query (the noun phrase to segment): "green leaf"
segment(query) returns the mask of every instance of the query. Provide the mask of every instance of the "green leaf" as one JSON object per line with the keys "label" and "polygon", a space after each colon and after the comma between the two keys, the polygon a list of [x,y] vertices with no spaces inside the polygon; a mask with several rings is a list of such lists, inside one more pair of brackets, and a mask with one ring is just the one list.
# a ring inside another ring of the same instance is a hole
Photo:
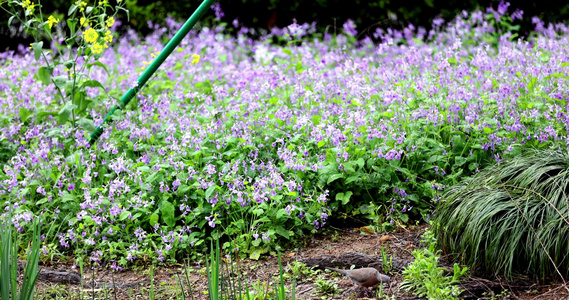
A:
{"label": "green leaf", "polygon": [[68,120],[72,112],[72,110],[76,108],[77,106],[73,104],[69,103],[67,103],[60,111],[58,114],[59,116],[58,124],[61,125],[65,124]]}
{"label": "green leaf", "polygon": [[19,110],[19,115],[22,122],[26,122],[30,116],[31,115],[29,110],[25,107],[20,107]]}
{"label": "green leaf", "polygon": [[127,16],[127,21],[130,21],[129,12],[129,10],[124,8],[120,6],[116,6],[116,8],[122,10],[126,12]]}
{"label": "green leaf", "polygon": [[350,198],[353,194],[353,192],[349,191],[344,194],[345,193],[338,193],[336,196],[336,200],[338,200],[342,202],[342,205],[346,205],[349,202]]}
{"label": "green leaf", "polygon": [[452,57],[448,58],[448,60],[449,64],[453,65],[457,65],[458,63],[457,59],[455,57]]}
{"label": "green leaf", "polygon": [[348,184],[355,181],[359,179],[360,173],[356,173],[355,175],[350,176],[345,180],[345,184]]}
{"label": "green leaf", "polygon": [[205,195],[206,199],[209,199],[211,195],[217,187],[217,185],[213,185],[211,186],[206,190]]}
{"label": "green leaf", "polygon": [[281,50],[286,54],[290,56],[292,56],[292,51],[290,49],[284,48]]}
{"label": "green leaf", "polygon": [[67,82],[67,77],[65,76],[57,76],[53,78],[53,80],[56,86],[60,89],[64,89],[65,85]]}
{"label": "green leaf", "polygon": [[290,235],[288,231],[283,228],[282,226],[279,226],[275,228],[276,233],[286,238],[287,240],[290,239]]}
{"label": "green leaf", "polygon": [[73,4],[72,4],[69,9],[68,12],[68,16],[72,15],[78,7],[77,5]]}
{"label": "green leaf", "polygon": [[94,124],[93,120],[85,118],[81,118],[80,120],[79,118],[78,124],[84,129],[90,132],[94,132],[96,130],[96,126]]}
{"label": "green leaf", "polygon": [[320,124],[321,120],[322,117],[318,115],[313,115],[311,118],[313,122],[314,126],[318,126]]}
{"label": "green leaf", "polygon": [[125,220],[127,217],[131,215],[132,214],[128,211],[125,211],[121,213],[119,219],[121,221]]}
{"label": "green leaf", "polygon": [[15,17],[15,15],[14,15],[10,17],[8,21],[7,26],[10,27],[11,23]]}
{"label": "green leaf", "polygon": [[97,61],[92,63],[86,64],[86,66],[89,70],[92,66],[98,66],[104,69],[107,74],[111,74],[108,71],[107,67],[102,63],[99,61]]}
{"label": "green leaf", "polygon": [[175,209],[173,204],[167,201],[162,201],[161,204],[161,211],[162,217],[165,223],[170,227],[174,227],[175,225]]}
{"label": "green leaf", "polygon": [[69,28],[70,28],[71,36],[67,41],[74,41],[74,39],[76,36],[75,34],[76,30],[76,26],[78,22],[77,19],[67,19],[67,21],[66,21]]}
{"label": "green leaf", "polygon": [[84,82],[81,87],[83,88],[86,87],[98,87],[102,89],[103,89],[104,92],[107,93],[105,88],[99,81],[95,80],[88,80]]}
{"label": "green leaf", "polygon": [[154,227],[157,223],[159,218],[158,214],[154,213],[150,216],[149,224],[150,222],[150,225]]}
{"label": "green leaf", "polygon": [[179,186],[176,192],[180,196],[184,194],[188,191],[189,191],[190,187],[187,185],[183,184]]}
{"label": "green leaf", "polygon": [[52,69],[43,66],[39,68],[38,73],[38,77],[43,84],[45,85],[49,85],[50,83],[50,78],[52,74]]}
{"label": "green leaf", "polygon": [[250,257],[251,259],[258,260],[260,257],[260,255],[267,252],[267,249],[260,247],[256,247],[252,249],[251,248]]}
{"label": "green leaf", "polygon": [[337,179],[342,178],[344,178],[344,175],[342,174],[334,174],[330,176],[327,181],[327,184],[329,184]]}
{"label": "green leaf", "polygon": [[36,62],[40,57],[42,52],[43,46],[43,41],[39,41],[41,42],[32,43],[31,45],[33,49]]}

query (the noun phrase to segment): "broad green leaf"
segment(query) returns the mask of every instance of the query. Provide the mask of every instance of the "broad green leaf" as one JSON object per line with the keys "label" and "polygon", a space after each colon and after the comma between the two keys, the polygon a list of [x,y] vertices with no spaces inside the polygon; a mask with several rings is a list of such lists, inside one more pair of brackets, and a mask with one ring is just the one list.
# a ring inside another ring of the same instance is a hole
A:
{"label": "broad green leaf", "polygon": [[211,195],[215,190],[217,188],[217,184],[216,186],[215,184],[211,186],[205,191],[205,195],[206,199],[209,199]]}
{"label": "broad green leaf", "polygon": [[290,235],[288,231],[281,226],[277,226],[275,229],[276,233],[286,238],[287,240],[290,239]]}
{"label": "broad green leaf", "polygon": [[45,85],[49,85],[50,83],[50,79],[52,72],[53,71],[44,66],[43,66],[39,68],[38,73],[38,77],[43,84]]}
{"label": "broad green leaf", "polygon": [[96,130],[96,126],[94,124],[93,120],[85,118],[81,118],[80,120],[79,118],[78,124],[84,129],[90,132],[94,132]]}
{"label": "broad green leaf", "polygon": [[155,226],[157,224],[159,217],[159,215],[155,213],[153,213],[150,217],[150,218],[149,222],[151,226]]}
{"label": "broad green leaf", "polygon": [[176,192],[180,196],[188,192],[190,188],[188,185],[183,184],[179,186]]}
{"label": "broad green leaf", "polygon": [[[342,205],[346,205],[349,201],[351,197],[353,194],[353,192],[349,191],[348,191],[344,194],[345,193],[341,193],[337,195],[336,199],[341,201],[342,203]],[[342,195],[339,199],[338,195]]]}
{"label": "broad green leaf", "polygon": [[327,181],[327,184],[329,184],[334,181],[340,178],[344,178],[344,175],[342,174],[334,174],[330,176]]}
{"label": "broad green leaf", "polygon": [[73,104],[69,103],[67,103],[59,112],[58,114],[59,116],[58,124],[61,125],[65,124],[68,120],[72,112],[77,106]]}
{"label": "broad green leaf", "polygon": [[161,204],[161,211],[162,217],[165,223],[170,227],[174,227],[175,223],[175,209],[173,205],[173,204],[167,201],[162,201]]}
{"label": "broad green leaf", "polygon": [[19,115],[22,122],[26,122],[30,116],[31,115],[29,110],[25,107],[20,107],[19,110]]}
{"label": "broad green leaf", "polygon": [[121,221],[125,220],[129,215],[130,217],[130,213],[129,211],[125,211],[121,213],[119,219]]}

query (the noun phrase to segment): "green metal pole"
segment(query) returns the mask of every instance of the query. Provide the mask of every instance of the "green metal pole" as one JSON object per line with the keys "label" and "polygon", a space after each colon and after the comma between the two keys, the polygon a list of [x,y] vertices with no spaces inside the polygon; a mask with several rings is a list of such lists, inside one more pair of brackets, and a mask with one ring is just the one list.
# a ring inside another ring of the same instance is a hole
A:
{"label": "green metal pole", "polygon": [[190,17],[181,28],[168,43],[160,53],[138,79],[136,86],[130,88],[122,97],[119,104],[115,105],[104,118],[102,123],[90,136],[89,144],[93,145],[103,132],[102,126],[109,121],[110,116],[113,115],[116,110],[124,108],[136,94],[145,84],[171,53],[180,43],[182,40],[201,18],[204,15],[215,0],[204,0],[194,13]]}

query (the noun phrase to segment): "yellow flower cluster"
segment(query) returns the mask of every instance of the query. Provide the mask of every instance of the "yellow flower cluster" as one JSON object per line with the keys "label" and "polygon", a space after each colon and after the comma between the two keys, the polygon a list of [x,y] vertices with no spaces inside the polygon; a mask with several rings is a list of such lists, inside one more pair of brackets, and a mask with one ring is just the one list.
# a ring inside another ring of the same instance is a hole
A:
{"label": "yellow flower cluster", "polygon": [[27,14],[33,14],[36,5],[34,4],[29,0],[24,0],[21,5],[26,11]]}
{"label": "yellow flower cluster", "polygon": [[108,17],[106,21],[105,21],[107,29],[108,28],[109,28],[113,26],[115,22],[114,18],[111,16],[112,17]]}
{"label": "yellow flower cluster", "polygon": [[80,25],[83,26],[87,27],[87,26],[91,24],[89,23],[87,18],[83,17],[81,17],[80,20]]}
{"label": "yellow flower cluster", "polygon": [[192,57],[192,64],[196,64],[199,63],[200,59],[200,56],[196,54],[193,54]]}
{"label": "yellow flower cluster", "polygon": [[86,6],[87,6],[87,2],[79,0],[75,2],[75,6],[76,4],[79,8],[82,13],[84,11]]}
{"label": "yellow flower cluster", "polygon": [[90,28],[83,33],[84,37],[84,40],[89,43],[95,43],[97,40],[99,36],[99,34],[92,28]]}
{"label": "yellow flower cluster", "polygon": [[56,18],[51,15],[50,15],[47,21],[47,23],[50,29],[51,29],[53,25],[60,21],[60,20]]}

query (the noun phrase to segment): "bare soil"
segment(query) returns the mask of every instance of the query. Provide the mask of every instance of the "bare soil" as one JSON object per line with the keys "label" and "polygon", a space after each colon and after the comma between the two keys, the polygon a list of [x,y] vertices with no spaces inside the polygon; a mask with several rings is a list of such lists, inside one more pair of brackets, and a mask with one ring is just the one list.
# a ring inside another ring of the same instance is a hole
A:
{"label": "bare soil", "polygon": [[[378,295],[383,294],[384,299],[421,299],[399,288],[403,278],[401,274],[402,269],[413,260],[412,250],[422,247],[419,242],[426,226],[414,226],[409,228],[399,228],[394,232],[383,234],[375,234],[366,227],[349,230],[335,229],[313,237],[303,247],[282,253],[282,263],[284,270],[289,270],[296,261],[304,262],[308,266],[316,266],[313,271],[298,275],[295,282],[296,299],[379,299]],[[44,267],[44,273],[38,282],[37,291],[38,299],[150,299],[150,267],[137,268],[116,272],[106,269],[86,269],[82,283],[77,281],[78,270],[73,270],[70,264],[58,263]],[[567,286],[562,283],[542,284],[522,278],[511,281],[506,281],[495,278],[480,278],[469,276],[460,287],[465,290],[461,295],[460,299],[568,299]],[[277,257],[266,257],[259,260],[241,260],[235,265],[242,280],[249,286],[249,290],[262,294],[275,289],[273,283],[279,282],[278,273],[279,269]],[[323,270],[325,266],[334,266],[347,269],[351,267],[367,267],[370,262],[382,273],[386,273],[381,258],[382,246],[386,251],[387,255],[393,258],[393,267],[387,272],[391,279],[390,283],[370,289],[355,286],[350,280],[337,273]],[[154,292],[157,299],[181,299],[181,290],[177,274],[183,282],[186,299],[192,299],[183,274],[184,269],[181,265],[161,266],[154,268]],[[210,299],[207,294],[208,284],[204,264],[192,264],[189,272],[193,299]],[[440,264],[452,271],[452,262],[442,257]],[[288,276],[284,282],[290,292],[292,282]],[[325,287],[335,287],[336,292],[325,293]],[[58,271],[57,276],[48,276],[44,274]],[[232,277],[236,283],[236,272],[232,272]],[[261,297],[253,299],[265,299]]]}

